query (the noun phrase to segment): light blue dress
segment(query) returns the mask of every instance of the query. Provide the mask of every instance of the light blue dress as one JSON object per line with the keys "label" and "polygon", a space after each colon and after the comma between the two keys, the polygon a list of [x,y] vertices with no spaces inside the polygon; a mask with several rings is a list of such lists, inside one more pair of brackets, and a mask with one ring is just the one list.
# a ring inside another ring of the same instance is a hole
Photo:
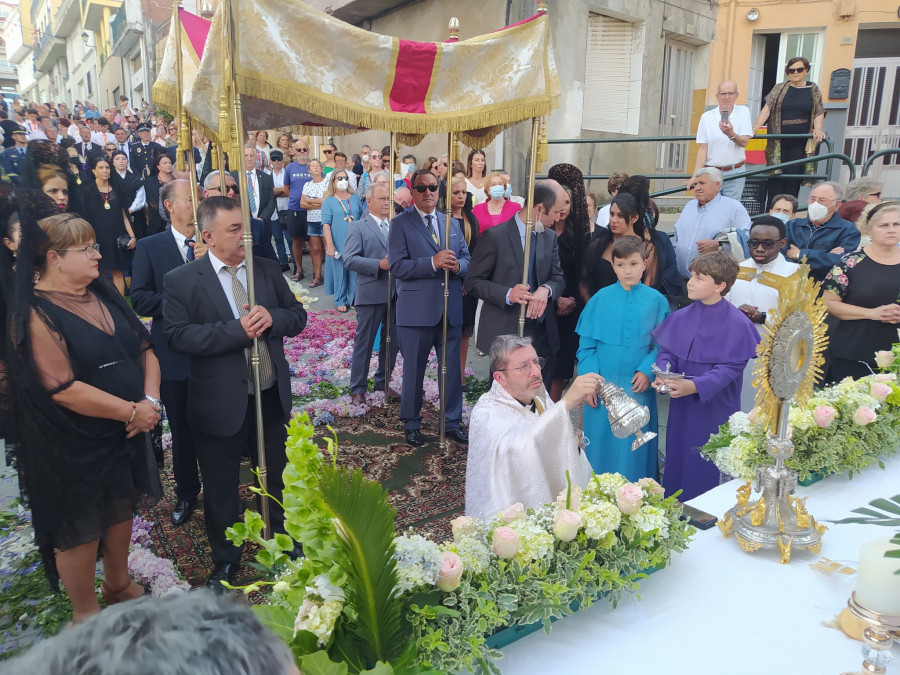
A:
{"label": "light blue dress", "polygon": [[[330,225],[332,239],[336,250],[343,256],[348,232],[349,222],[344,218],[349,217],[354,221],[361,219],[362,205],[356,195],[352,195],[348,200],[339,200],[336,196],[331,196],[324,200],[321,210],[322,223]],[[336,259],[326,255],[325,260],[325,276],[324,283],[325,293],[334,295],[334,304],[339,307],[352,305],[354,300],[356,284],[356,272],[345,269],[343,262],[343,257]]]}
{"label": "light blue dress", "polygon": [[[628,292],[617,282],[598,291],[588,302],[580,317],[576,330],[581,339],[577,353],[579,374],[595,372],[620,387],[640,404],[648,407],[651,415],[649,424],[643,429],[658,433],[656,393],[651,387],[641,394],[633,393],[631,381],[637,371],[644,373],[653,382],[652,367],[659,348],[653,341],[652,332],[669,314],[669,307],[664,295],[640,282]],[[595,473],[619,472],[633,482],[643,477],[658,478],[658,439],[649,441],[635,451],[630,450],[633,437],[618,439],[612,433],[605,407],[592,408],[586,406],[584,410],[584,434],[589,441],[585,453]]]}

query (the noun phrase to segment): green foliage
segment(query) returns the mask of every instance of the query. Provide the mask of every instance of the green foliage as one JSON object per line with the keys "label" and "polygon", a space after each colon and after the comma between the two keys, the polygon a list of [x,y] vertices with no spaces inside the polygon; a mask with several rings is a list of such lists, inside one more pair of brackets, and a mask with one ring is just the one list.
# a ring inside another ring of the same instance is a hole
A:
{"label": "green foliage", "polygon": [[492,379],[479,379],[471,375],[466,377],[466,381],[467,389],[464,395],[467,402],[472,404],[477,403],[478,399],[485,393],[490,390],[492,383]]}
{"label": "green foliage", "polygon": [[[349,385],[337,385],[327,381],[322,382],[311,385],[309,394],[302,396],[294,396],[293,401],[295,405],[300,405],[322,399],[333,399],[350,394],[350,389]],[[369,391],[374,391],[374,380],[370,380],[371,384]]]}
{"label": "green foliage", "polygon": [[393,555],[395,532],[394,522],[395,512],[380,484],[364,480],[360,470],[355,470],[351,476],[346,469],[325,466],[320,475],[321,495],[337,529],[340,544],[337,561],[348,577],[345,589],[347,601],[346,608],[355,614],[355,621],[342,624],[354,637],[362,655],[367,661],[388,660],[397,656],[405,644],[400,603],[393,597],[397,579]]}
{"label": "green foliage", "polygon": [[420,662],[443,672],[463,672],[500,673],[499,669],[493,662],[501,657],[501,652],[488,646],[487,640],[492,634],[509,626],[524,626],[541,621],[545,632],[550,633],[551,621],[568,615],[605,597],[615,606],[623,593],[636,591],[640,580],[646,576],[642,571],[666,566],[672,553],[685,550],[695,529],[680,518],[674,497],[661,501],[668,513],[669,537],[661,541],[648,533],[618,531],[603,543],[589,540],[583,531],[571,542],[556,541],[553,552],[548,558],[523,565],[516,559],[495,561],[480,575],[465,571],[459,588],[448,594],[436,592],[414,595],[409,598],[409,614],[418,643]]}
{"label": "green foliage", "polygon": [[851,517],[831,522],[838,524],[867,524],[894,527],[900,526],[900,493],[888,499],[876,499],[870,502],[868,507],[861,507],[851,511],[859,514],[863,517]]}

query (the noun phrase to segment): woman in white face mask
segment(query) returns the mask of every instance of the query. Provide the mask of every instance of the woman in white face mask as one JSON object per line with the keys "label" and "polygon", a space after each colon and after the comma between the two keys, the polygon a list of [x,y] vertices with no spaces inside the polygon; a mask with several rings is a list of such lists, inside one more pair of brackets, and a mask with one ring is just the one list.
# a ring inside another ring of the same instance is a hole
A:
{"label": "woman in white face mask", "polygon": [[[361,219],[362,206],[358,197],[350,191],[350,185],[347,170],[337,169],[330,174],[321,210],[322,232],[325,244],[325,292],[334,295],[334,301],[338,311],[344,313],[353,302],[356,282],[355,273],[345,269],[343,265],[343,253],[349,227],[349,223]],[[321,285],[321,277],[317,276],[319,284],[314,281],[312,285]]]}
{"label": "woman in white face mask", "polygon": [[477,205],[473,208],[473,212],[479,223],[480,232],[509,220],[520,210],[521,206],[508,198],[509,190],[509,183],[503,174],[495,171],[489,174],[485,182],[485,191],[488,196],[488,200]]}

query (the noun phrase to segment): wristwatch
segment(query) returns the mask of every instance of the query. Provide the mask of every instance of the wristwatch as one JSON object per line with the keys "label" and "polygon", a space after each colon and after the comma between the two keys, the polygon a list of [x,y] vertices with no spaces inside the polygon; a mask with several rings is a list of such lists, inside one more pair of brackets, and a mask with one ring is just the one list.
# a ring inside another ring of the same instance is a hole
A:
{"label": "wristwatch", "polygon": [[162,401],[153,397],[149,395],[145,395],[145,399],[151,402],[155,407],[159,408],[163,407]]}
{"label": "wristwatch", "polygon": [[547,288],[548,292],[548,299],[552,298],[552,289],[550,285],[546,283],[545,284],[541,284],[541,287]]}

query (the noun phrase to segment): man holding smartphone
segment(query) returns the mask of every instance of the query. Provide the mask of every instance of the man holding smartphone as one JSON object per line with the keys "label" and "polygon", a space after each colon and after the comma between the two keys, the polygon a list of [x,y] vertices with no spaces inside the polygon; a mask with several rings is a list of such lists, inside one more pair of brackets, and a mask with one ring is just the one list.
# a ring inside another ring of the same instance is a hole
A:
{"label": "man holding smartphone", "polygon": [[701,116],[696,139],[698,149],[693,176],[684,183],[689,186],[696,181],[696,174],[702,167],[713,167],[719,169],[725,178],[721,188],[721,194],[739,201],[743,192],[745,177],[727,180],[729,176],[743,173],[745,161],[745,147],[753,134],[749,109],[745,106],[735,104],[738,93],[737,83],[730,81],[725,81],[718,85],[716,97],[719,105],[707,111]]}

